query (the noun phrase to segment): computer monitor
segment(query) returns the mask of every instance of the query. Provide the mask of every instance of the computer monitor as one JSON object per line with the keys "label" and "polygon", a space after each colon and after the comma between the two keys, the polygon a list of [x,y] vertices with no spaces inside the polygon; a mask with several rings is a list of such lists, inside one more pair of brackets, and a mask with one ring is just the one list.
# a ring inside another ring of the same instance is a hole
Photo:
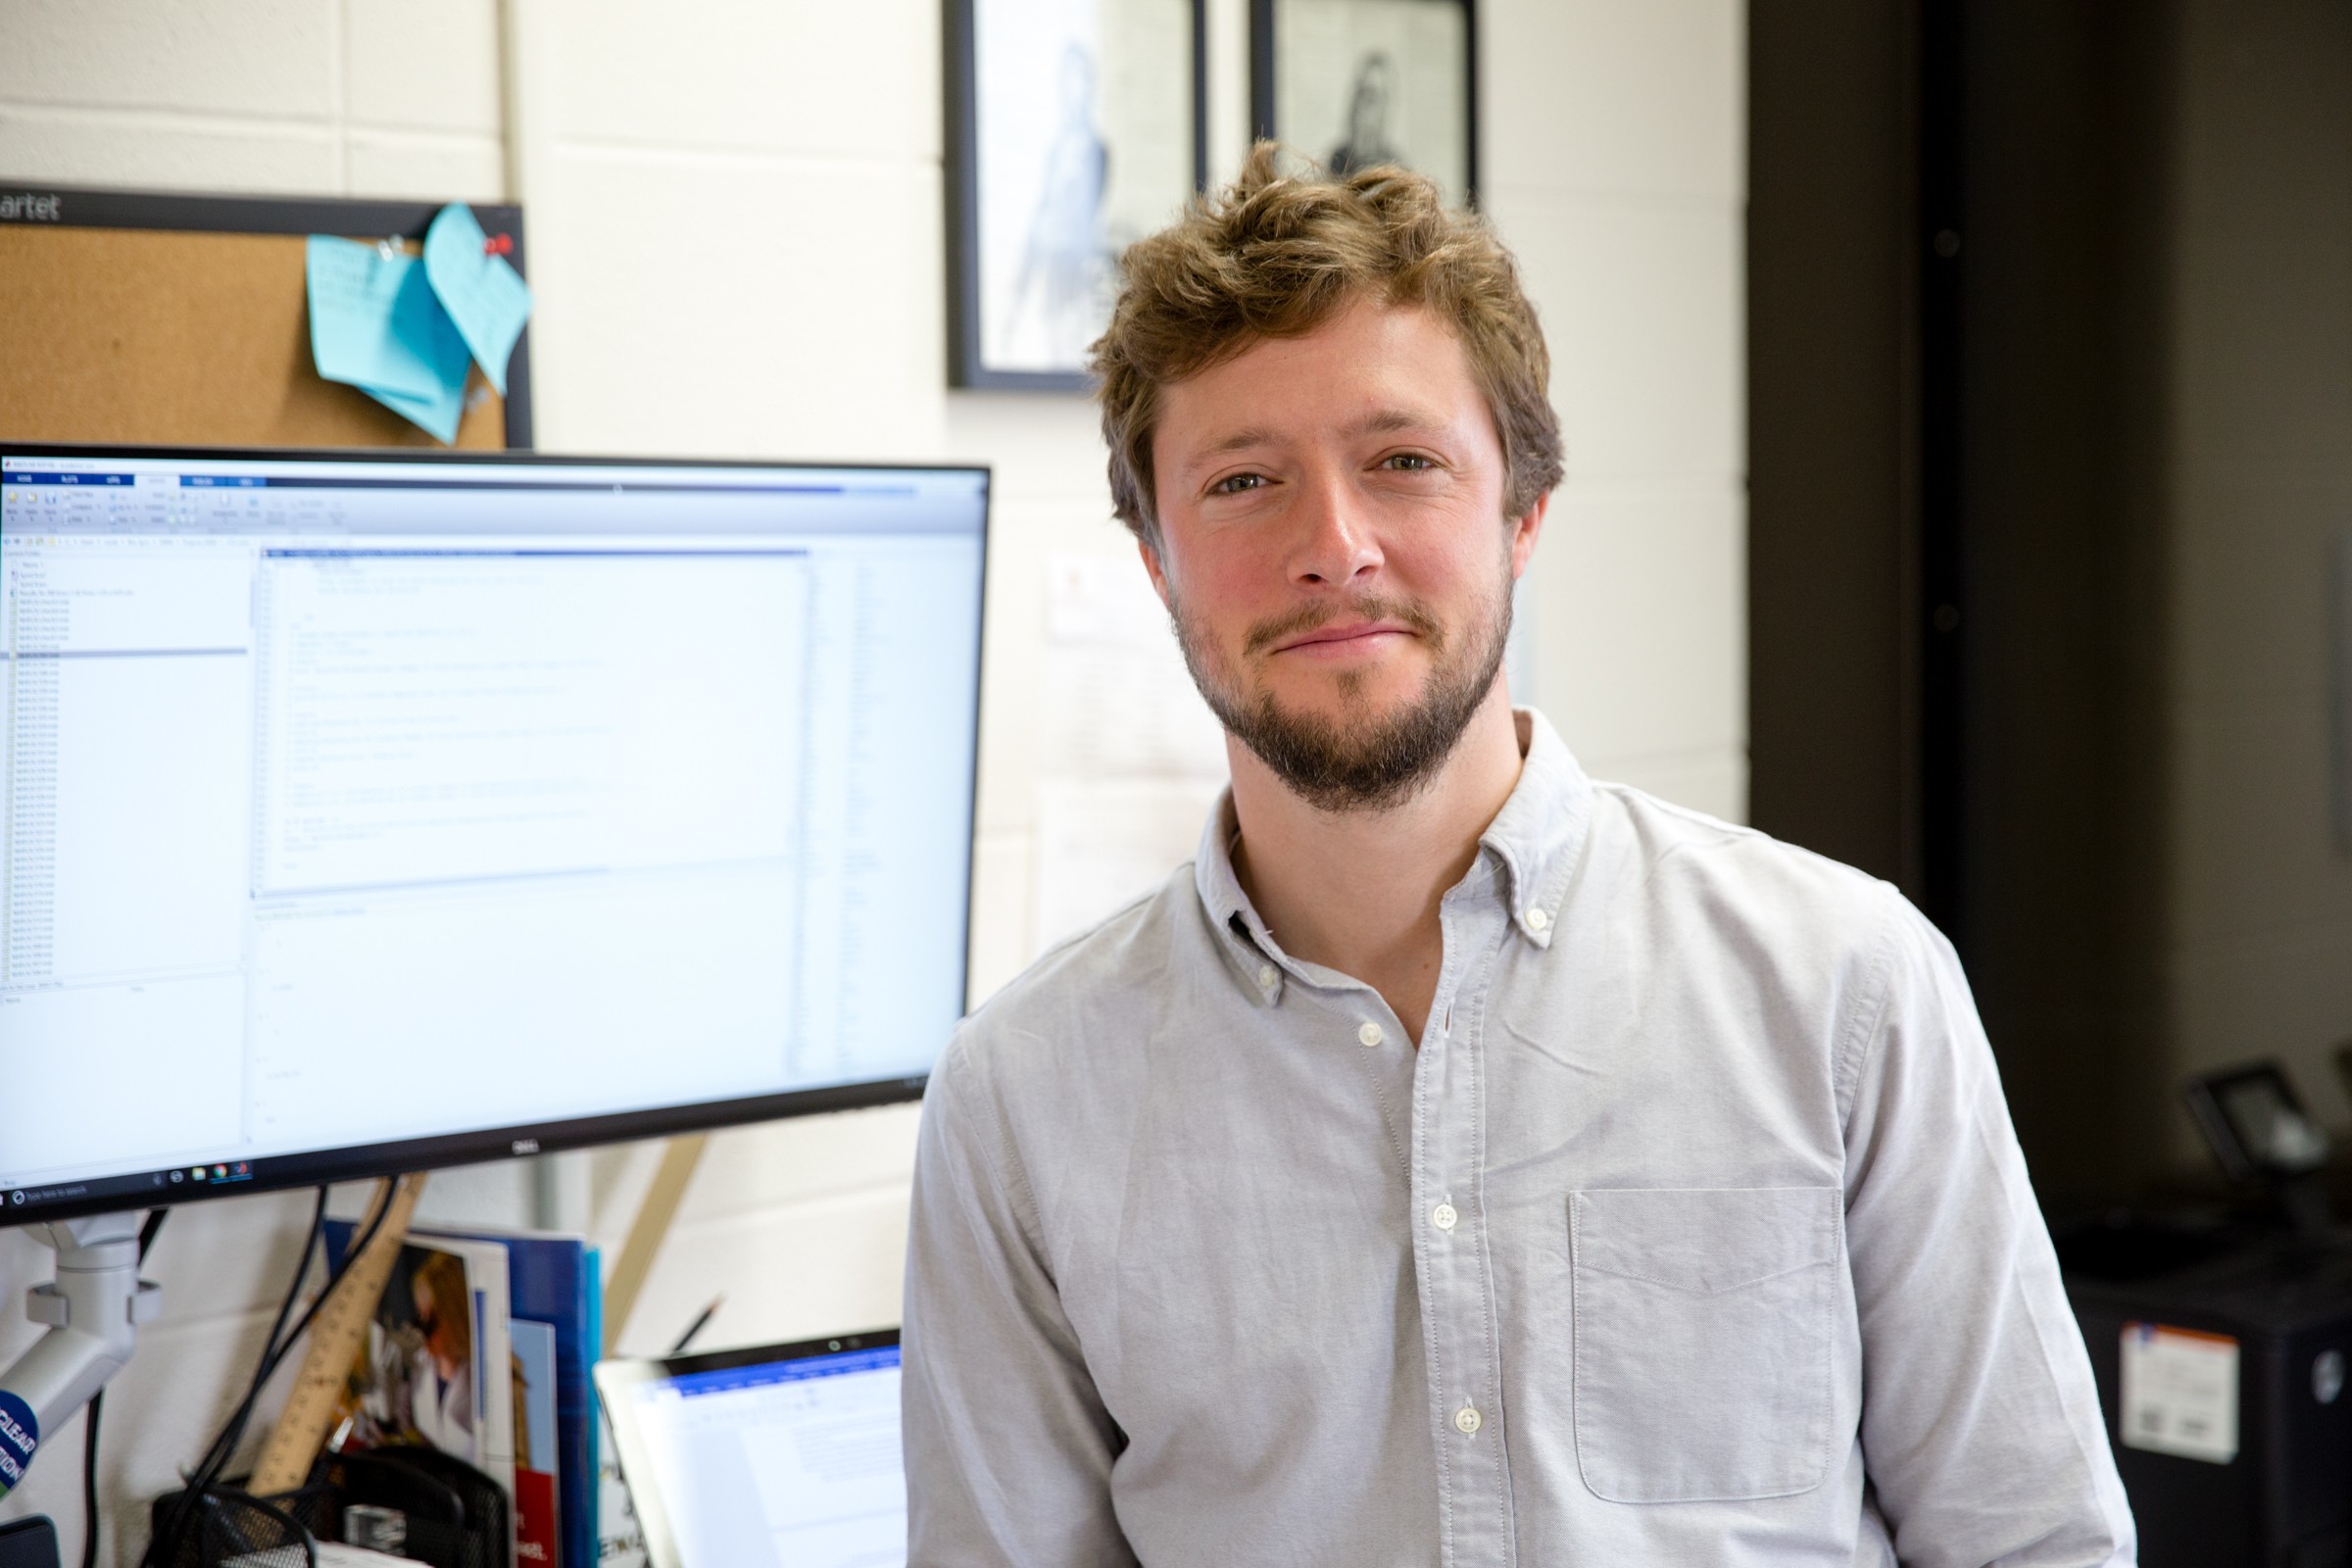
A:
{"label": "computer monitor", "polygon": [[988,473],[980,468],[653,463],[511,455],[233,452],[0,444],[0,623],[7,680],[0,756],[0,1224],[370,1175],[915,1097],[963,1004]]}

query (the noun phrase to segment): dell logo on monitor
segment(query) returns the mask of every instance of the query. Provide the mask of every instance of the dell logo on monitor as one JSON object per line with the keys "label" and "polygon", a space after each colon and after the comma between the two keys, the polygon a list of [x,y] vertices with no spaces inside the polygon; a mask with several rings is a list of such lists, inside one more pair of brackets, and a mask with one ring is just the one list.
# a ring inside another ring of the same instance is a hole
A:
{"label": "dell logo on monitor", "polygon": [[512,1152],[516,1156],[539,1153],[540,1145],[536,1139],[525,1138],[513,1141]]}

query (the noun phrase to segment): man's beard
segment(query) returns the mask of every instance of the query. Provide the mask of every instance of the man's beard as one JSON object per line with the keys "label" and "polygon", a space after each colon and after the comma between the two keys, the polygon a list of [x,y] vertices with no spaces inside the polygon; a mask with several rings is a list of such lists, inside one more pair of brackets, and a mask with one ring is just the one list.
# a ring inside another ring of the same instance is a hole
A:
{"label": "man's beard", "polygon": [[1453,639],[1419,604],[1372,596],[1353,598],[1343,606],[1314,607],[1257,623],[1244,640],[1245,662],[1284,640],[1341,618],[1401,623],[1420,637],[1433,656],[1426,687],[1416,700],[1385,717],[1368,711],[1362,672],[1346,669],[1335,678],[1343,708],[1338,718],[1284,710],[1270,691],[1246,692],[1204,631],[1190,619],[1170,583],[1169,604],[1178,644],[1198,689],[1221,723],[1306,804],[1330,812],[1383,810],[1403,804],[1430,783],[1494,687],[1511,627],[1513,602],[1506,583],[1463,638]]}

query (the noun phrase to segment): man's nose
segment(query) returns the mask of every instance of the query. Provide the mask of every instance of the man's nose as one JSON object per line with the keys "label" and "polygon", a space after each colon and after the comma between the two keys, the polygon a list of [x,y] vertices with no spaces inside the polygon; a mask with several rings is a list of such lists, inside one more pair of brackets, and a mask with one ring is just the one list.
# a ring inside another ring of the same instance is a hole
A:
{"label": "man's nose", "polygon": [[1298,480],[1298,506],[1294,517],[1297,532],[1290,564],[1294,581],[1341,588],[1362,585],[1381,566],[1383,556],[1373,529],[1347,475],[1310,474]]}

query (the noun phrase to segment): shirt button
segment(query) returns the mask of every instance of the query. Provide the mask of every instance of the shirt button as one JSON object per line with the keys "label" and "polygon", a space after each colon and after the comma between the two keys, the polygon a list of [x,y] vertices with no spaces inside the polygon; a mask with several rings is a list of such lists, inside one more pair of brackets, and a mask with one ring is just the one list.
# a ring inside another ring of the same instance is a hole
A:
{"label": "shirt button", "polygon": [[1528,909],[1524,917],[1524,923],[1531,932],[1542,932],[1548,926],[1548,916],[1545,910],[1540,907]]}
{"label": "shirt button", "polygon": [[1380,1047],[1386,1035],[1380,1024],[1367,1020],[1361,1023],[1356,1035],[1360,1045],[1367,1048]]}
{"label": "shirt button", "polygon": [[1454,1415],[1453,1423],[1458,1431],[1466,1436],[1477,1434],[1482,1424],[1482,1416],[1474,1405],[1466,1404]]}
{"label": "shirt button", "polygon": [[1458,1214],[1454,1206],[1447,1202],[1441,1202],[1434,1207],[1431,1217],[1433,1224],[1442,1231],[1450,1232],[1458,1223]]}
{"label": "shirt button", "polygon": [[1257,982],[1262,989],[1273,989],[1277,979],[1277,973],[1274,967],[1269,964],[1262,965],[1257,973]]}

